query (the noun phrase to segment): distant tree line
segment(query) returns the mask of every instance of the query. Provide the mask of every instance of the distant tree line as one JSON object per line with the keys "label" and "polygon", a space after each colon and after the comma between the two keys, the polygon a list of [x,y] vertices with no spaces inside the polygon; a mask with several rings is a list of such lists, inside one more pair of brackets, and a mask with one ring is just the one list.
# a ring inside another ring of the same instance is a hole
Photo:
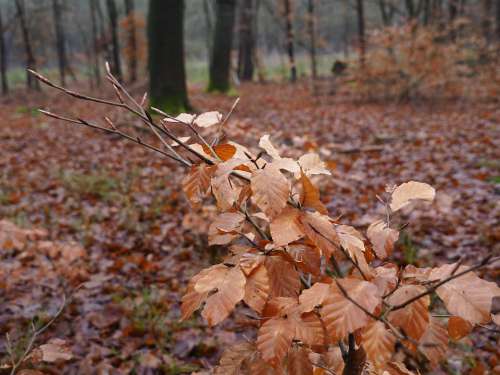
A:
{"label": "distant tree line", "polygon": [[[22,60],[25,68],[37,69],[54,60],[62,85],[68,85],[68,77],[78,80],[74,65],[86,66],[91,88],[101,85],[102,62],[107,61],[113,74],[121,81],[137,82],[141,66],[147,67],[149,74],[151,104],[176,112],[189,107],[186,80],[186,43],[198,42],[205,45],[209,70],[208,91],[223,92],[230,90],[231,82],[252,81],[256,75],[260,80],[264,79],[261,51],[276,48],[286,59],[291,83],[298,79],[297,48],[309,54],[311,76],[315,79],[318,74],[317,53],[329,46],[348,55],[351,43],[357,48],[360,65],[365,64],[366,30],[374,27],[398,25],[406,22],[443,27],[463,16],[474,18],[488,41],[500,40],[500,0],[258,0],[142,0],[0,0],[0,66],[2,93],[9,91],[8,69],[10,53]],[[39,83],[26,73],[26,87],[39,91]],[[333,34],[325,35],[334,23],[336,28]],[[193,38],[194,29],[204,31]]]}

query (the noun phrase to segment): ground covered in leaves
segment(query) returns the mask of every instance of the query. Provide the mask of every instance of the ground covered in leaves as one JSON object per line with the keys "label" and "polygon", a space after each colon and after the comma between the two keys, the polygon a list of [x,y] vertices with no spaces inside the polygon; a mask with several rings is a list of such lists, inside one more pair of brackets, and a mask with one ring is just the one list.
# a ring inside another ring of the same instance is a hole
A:
{"label": "ground covered in leaves", "polygon": [[[200,317],[180,323],[179,301],[189,278],[209,263],[219,260],[225,250],[207,247],[206,230],[216,209],[191,210],[179,187],[184,169],[155,154],[120,139],[42,117],[34,108],[41,107],[90,119],[99,119],[106,113],[120,127],[131,129],[147,140],[150,135],[136,129],[141,124],[126,115],[93,104],[78,102],[50,92],[47,96],[14,96],[1,102],[0,139],[0,328],[0,365],[8,363],[5,337],[8,332],[14,352],[21,352],[30,336],[31,321],[40,326],[56,314],[66,296],[67,304],[57,321],[38,338],[37,345],[56,338],[65,340],[73,357],[69,362],[37,365],[48,373],[156,373],[177,374],[208,369],[216,363],[222,349],[252,333],[252,321],[239,309],[230,320],[215,328],[207,328]],[[488,254],[500,255],[500,107],[495,102],[427,102],[408,104],[382,104],[356,103],[334,96],[313,96],[306,84],[291,85],[246,85],[238,89],[242,99],[226,129],[226,137],[256,150],[259,138],[267,132],[284,156],[297,156],[311,150],[319,153],[334,177],[319,180],[323,199],[332,216],[363,231],[385,208],[376,198],[387,186],[410,180],[426,181],[437,189],[435,204],[402,217],[405,228],[394,253],[399,262],[425,266],[462,259],[469,265]],[[498,333],[483,326],[469,338],[453,343],[446,363],[433,373],[480,374],[499,366]],[[191,95],[195,109],[228,112],[235,98],[206,94],[195,87]],[[480,272],[486,279],[498,279],[499,271],[492,266]]]}

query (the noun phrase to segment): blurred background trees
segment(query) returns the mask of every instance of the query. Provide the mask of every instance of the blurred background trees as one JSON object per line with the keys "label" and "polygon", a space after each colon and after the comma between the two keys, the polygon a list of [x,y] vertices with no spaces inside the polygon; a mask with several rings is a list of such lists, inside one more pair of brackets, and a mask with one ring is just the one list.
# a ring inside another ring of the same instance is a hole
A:
{"label": "blurred background trees", "polygon": [[[463,70],[483,65],[498,57],[498,45],[500,37],[500,2],[496,0],[193,0],[186,1],[108,0],[0,0],[0,71],[2,75],[2,93],[25,85],[30,89],[38,89],[38,83],[25,74],[25,68],[36,68],[49,75],[57,75],[62,84],[87,84],[92,88],[99,87],[104,61],[108,61],[113,72],[119,79],[141,85],[149,83],[152,102],[160,106],[180,109],[188,107],[186,82],[220,92],[228,92],[243,81],[288,80],[293,82],[304,77],[321,78],[330,77],[334,61],[347,63],[348,71],[359,78],[364,68],[363,86],[372,82],[374,68],[380,75],[382,66],[394,65],[391,74],[398,74],[403,81],[412,81],[411,85],[420,87],[424,79],[400,65],[401,57],[398,47],[387,50],[392,42],[411,43],[423,32],[432,32],[428,43],[444,48],[452,42],[466,49],[466,56],[458,56],[455,66]],[[404,39],[396,37],[398,29],[410,32],[416,38]],[[392,37],[381,44],[380,33]],[[413,29],[403,29],[411,24]],[[68,74],[73,80],[68,83]]]}

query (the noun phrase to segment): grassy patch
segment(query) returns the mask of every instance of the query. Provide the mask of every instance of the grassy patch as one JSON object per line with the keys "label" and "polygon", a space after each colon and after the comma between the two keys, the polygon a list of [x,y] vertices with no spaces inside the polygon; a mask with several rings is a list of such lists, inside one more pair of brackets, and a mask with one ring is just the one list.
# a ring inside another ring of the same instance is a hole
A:
{"label": "grassy patch", "polygon": [[79,195],[93,197],[106,200],[111,200],[118,193],[119,183],[117,179],[110,177],[105,171],[92,174],[85,174],[73,172],[62,173],[61,180],[65,188]]}

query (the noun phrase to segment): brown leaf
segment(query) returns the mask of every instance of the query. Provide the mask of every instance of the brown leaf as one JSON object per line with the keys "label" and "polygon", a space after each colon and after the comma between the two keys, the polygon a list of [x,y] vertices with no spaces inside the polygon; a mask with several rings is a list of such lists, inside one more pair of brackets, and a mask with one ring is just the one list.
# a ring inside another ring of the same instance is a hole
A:
{"label": "brown leaf", "polygon": [[[335,339],[342,339],[354,331],[367,325],[371,318],[367,314],[348,299],[344,295],[337,285],[332,283],[331,288],[331,292],[324,301],[320,313],[327,330]],[[372,313],[381,301],[377,287],[372,283],[352,278],[339,279],[338,282],[348,295],[352,299],[369,312]]]}
{"label": "brown leaf", "polygon": [[303,207],[311,208],[317,211],[322,214],[327,215],[328,211],[320,199],[320,193],[318,187],[314,186],[308,177],[303,173],[300,180],[302,184],[302,192],[301,203]]}
{"label": "brown leaf", "polygon": [[50,340],[47,344],[40,345],[37,350],[41,351],[41,361],[48,362],[67,361],[72,359],[73,355],[70,349],[65,340],[55,338]]}
{"label": "brown leaf", "polygon": [[207,164],[201,164],[193,166],[187,176],[183,179],[182,186],[183,190],[191,204],[196,205],[200,204],[205,196],[206,196],[210,187],[210,181],[212,176],[214,172],[214,168],[206,165]]}
{"label": "brown leaf", "polygon": [[280,215],[273,220],[270,225],[270,229],[271,235],[276,246],[284,246],[290,243],[298,240],[304,236],[304,234],[301,226],[299,220],[300,211],[291,207],[287,207],[283,209]]}
{"label": "brown leaf", "polygon": [[336,231],[328,216],[315,212],[303,212],[300,218],[304,232],[311,242],[318,247],[326,258],[330,258],[334,254],[339,251],[340,242]]}
{"label": "brown leaf", "polygon": [[362,336],[362,345],[367,355],[368,359],[377,365],[382,364],[389,360],[394,352],[396,339],[394,335],[385,327],[385,324],[379,321],[372,321],[369,325],[362,329],[361,338]]}
{"label": "brown leaf", "polygon": [[261,169],[253,172],[251,179],[251,187],[255,204],[272,220],[279,215],[286,205],[289,197],[290,189],[290,183],[278,169],[267,166],[265,169]]}
{"label": "brown leaf", "polygon": [[292,257],[295,262],[296,266],[301,270],[306,273],[310,273],[314,275],[318,275],[321,271],[321,255],[320,250],[316,247],[310,246],[303,244],[294,244],[287,246],[287,253]]}
{"label": "brown leaf", "polygon": [[400,185],[392,192],[391,199],[390,207],[393,213],[404,207],[408,205],[411,201],[416,200],[421,200],[428,201],[432,202],[435,196],[435,189],[428,184],[414,181],[410,181]]}
{"label": "brown leaf", "polygon": [[[479,324],[488,323],[491,319],[490,312],[493,298],[500,295],[500,288],[493,282],[488,282],[479,278],[475,273],[469,272],[442,285],[436,291],[438,295],[443,301],[448,311],[452,314],[460,317],[468,321],[473,324]],[[441,280],[450,276],[452,272],[459,273],[467,269],[464,265],[456,268],[456,264],[449,264],[433,269],[430,275],[430,280]]]}
{"label": "brown leaf", "polygon": [[388,364],[387,362],[385,369],[389,374],[390,375],[414,375],[414,373],[407,369],[405,365],[403,363],[397,362],[389,362]]}
{"label": "brown leaf", "polygon": [[245,294],[243,299],[246,304],[256,312],[261,313],[268,299],[270,291],[270,283],[266,267],[263,265],[259,265],[247,278],[245,289]]}
{"label": "brown leaf", "polygon": [[311,311],[316,307],[320,307],[331,292],[331,284],[323,283],[319,282],[312,285],[311,288],[304,289],[299,297],[299,301],[303,312],[307,312]]}
{"label": "brown leaf", "polygon": [[473,325],[467,321],[461,318],[456,316],[451,316],[448,321],[448,334],[452,340],[459,340],[464,337],[468,335],[473,329]]}
{"label": "brown leaf", "polygon": [[311,363],[309,359],[309,351],[303,347],[295,346],[288,352],[288,374],[293,375],[313,375],[313,368]]}
{"label": "brown leaf", "polygon": [[[230,144],[220,144],[213,147],[213,148],[216,154],[222,161],[226,161],[230,159],[235,155],[236,151],[236,147]],[[211,153],[209,149],[207,153]]]}
{"label": "brown leaf", "polygon": [[422,337],[420,341],[421,345],[420,350],[424,354],[434,367],[446,356],[448,345],[448,336],[446,328],[437,318],[431,317],[430,322],[427,329],[425,333]]}
{"label": "brown leaf", "polygon": [[396,265],[391,263],[388,263],[381,266],[377,267],[373,269],[374,278],[371,280],[378,288],[381,295],[385,295],[389,293],[396,287],[398,280],[398,269]]}
{"label": "brown leaf", "polygon": [[278,366],[282,361],[286,354],[291,344],[294,335],[294,331],[288,319],[282,318],[272,318],[265,322],[259,329],[256,343],[258,349],[262,355],[262,358],[274,366]]}
{"label": "brown leaf", "polygon": [[301,284],[299,275],[297,271],[291,263],[281,256],[267,256],[265,263],[270,282],[270,291],[271,297],[297,297],[299,294]]}
{"label": "brown leaf", "polygon": [[239,235],[238,233],[244,220],[245,220],[245,216],[238,212],[224,212],[217,217],[212,223],[209,228],[208,233],[209,245],[225,245],[231,242],[235,238]]}
{"label": "brown leaf", "polygon": [[[390,312],[388,316],[389,321],[396,326],[402,328],[407,335],[417,341],[420,339],[427,329],[429,322],[429,313],[428,309],[430,302],[430,297],[427,295],[410,304],[404,308],[399,310]],[[426,290],[423,286],[413,285],[404,285],[396,290],[388,299],[387,302],[392,305],[400,304],[405,302]]]}
{"label": "brown leaf", "polygon": [[240,189],[234,186],[227,174],[225,174],[212,178],[211,181],[212,193],[216,200],[218,208],[223,211],[229,210],[233,208],[234,204],[239,196]]}
{"label": "brown leaf", "polygon": [[374,251],[379,259],[384,259],[391,255],[395,244],[399,237],[399,233],[397,230],[387,227],[386,223],[382,219],[373,223],[368,227],[367,231],[367,235],[369,239],[373,246]]}
{"label": "brown leaf", "polygon": [[194,123],[197,126],[205,128],[210,127],[219,123],[222,119],[222,114],[216,111],[209,111],[211,112],[206,112],[199,115],[195,118]]}
{"label": "brown leaf", "polygon": [[202,312],[202,316],[206,319],[209,326],[213,326],[219,323],[228,317],[238,302],[242,300],[245,294],[245,287],[246,279],[243,273],[239,267],[228,267],[222,266],[226,268],[224,273],[218,270],[211,273],[199,279],[195,286],[195,290],[199,293],[213,292],[206,300],[205,306]]}
{"label": "brown leaf", "polygon": [[[186,292],[182,298],[181,310],[182,314],[181,316],[181,320],[186,320],[191,316],[193,312],[200,308],[201,304],[204,302],[208,295],[208,291],[202,293],[195,291],[195,286],[199,280],[203,278],[213,272],[213,267],[211,267],[203,270],[193,277],[191,279],[188,284]],[[222,265],[217,265],[215,267],[219,267]]]}
{"label": "brown leaf", "polygon": [[215,369],[214,373],[217,375],[238,375],[244,373],[243,370],[249,365],[244,362],[250,361],[255,354],[256,350],[253,344],[245,342],[230,346],[229,346],[224,352],[220,360],[219,365]]}

